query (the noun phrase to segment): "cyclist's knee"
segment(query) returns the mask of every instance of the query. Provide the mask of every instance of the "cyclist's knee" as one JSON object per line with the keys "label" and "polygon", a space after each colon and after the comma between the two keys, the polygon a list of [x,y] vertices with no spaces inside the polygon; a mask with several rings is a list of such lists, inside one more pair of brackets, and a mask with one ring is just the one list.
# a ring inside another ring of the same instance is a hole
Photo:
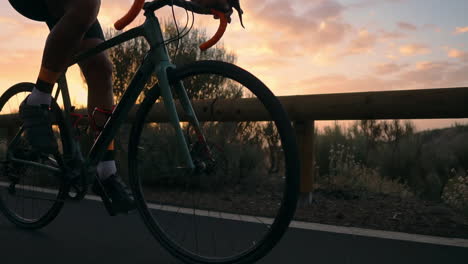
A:
{"label": "cyclist's knee", "polygon": [[113,68],[109,58],[108,57],[105,53],[101,53],[91,58],[87,59],[85,63],[81,64],[82,69],[85,74],[91,77],[93,77],[90,75],[96,75],[100,78],[105,79],[111,79],[112,77],[112,72]]}
{"label": "cyclist's knee", "polygon": [[113,67],[111,62],[107,55],[106,55],[103,53],[96,57],[96,67],[98,67],[100,74],[104,77],[102,78],[111,79],[112,77]]}
{"label": "cyclist's knee", "polygon": [[95,23],[100,7],[100,0],[71,0],[66,7],[64,17],[72,20],[76,30],[83,32],[86,32],[93,23]]}

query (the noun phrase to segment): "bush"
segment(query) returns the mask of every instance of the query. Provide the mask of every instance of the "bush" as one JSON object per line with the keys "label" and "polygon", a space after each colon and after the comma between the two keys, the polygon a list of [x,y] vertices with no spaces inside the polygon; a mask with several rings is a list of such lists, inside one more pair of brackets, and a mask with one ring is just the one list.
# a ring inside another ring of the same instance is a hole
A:
{"label": "bush", "polygon": [[[193,188],[211,191],[220,191],[226,188],[232,189],[236,187],[245,192],[255,191],[257,187],[278,183],[274,181],[281,172],[270,173],[269,148],[259,139],[260,135],[254,136],[244,135],[239,129],[246,130],[246,123],[218,123],[205,124],[203,129],[209,145],[214,156],[217,161],[214,171],[210,173],[199,173],[191,174],[187,171],[175,168],[182,165],[182,157],[177,146],[177,140],[173,128],[167,124],[147,125],[143,131],[141,138],[139,152],[139,172],[146,185],[170,188]],[[199,157],[203,156],[203,151],[192,156]]]}
{"label": "bush", "polygon": [[461,173],[458,172],[454,169],[452,169],[451,172],[453,176],[448,182],[443,190],[442,199],[444,202],[453,207],[463,211],[466,214],[468,214],[468,171]]}
{"label": "bush", "polygon": [[377,177],[376,182],[388,181],[409,188],[412,193],[424,199],[440,201],[445,186],[448,182],[448,176],[451,168],[456,168],[460,171],[468,170],[468,126],[457,125],[456,127],[414,133],[414,127],[408,122],[401,124],[396,121],[362,122],[356,122],[347,131],[336,123],[334,126],[325,128],[322,134],[316,134],[316,159],[318,166],[318,181],[322,182],[332,179],[326,177],[354,177],[358,182],[357,174],[360,170],[367,182],[372,181],[370,177]]}
{"label": "bush", "polygon": [[389,179],[380,175],[377,169],[369,168],[365,166],[362,162],[356,161],[352,149],[338,143],[337,148],[330,149],[330,164],[330,172],[326,183],[333,188],[340,188],[349,189],[360,192],[369,192],[389,194],[398,195],[402,197],[412,196],[412,194],[406,186],[395,180]]}

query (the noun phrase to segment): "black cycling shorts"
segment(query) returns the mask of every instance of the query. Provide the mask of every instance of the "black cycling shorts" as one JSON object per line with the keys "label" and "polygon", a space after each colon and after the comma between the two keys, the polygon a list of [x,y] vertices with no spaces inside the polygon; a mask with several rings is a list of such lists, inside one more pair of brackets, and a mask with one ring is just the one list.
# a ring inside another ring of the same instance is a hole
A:
{"label": "black cycling shorts", "polygon": [[[33,20],[46,22],[49,28],[53,28],[60,18],[55,18],[51,15],[50,15],[46,4],[44,0],[8,0],[15,10],[17,10],[21,14],[26,17]],[[86,33],[84,39],[97,38],[105,40],[103,32],[98,20],[90,28]]]}

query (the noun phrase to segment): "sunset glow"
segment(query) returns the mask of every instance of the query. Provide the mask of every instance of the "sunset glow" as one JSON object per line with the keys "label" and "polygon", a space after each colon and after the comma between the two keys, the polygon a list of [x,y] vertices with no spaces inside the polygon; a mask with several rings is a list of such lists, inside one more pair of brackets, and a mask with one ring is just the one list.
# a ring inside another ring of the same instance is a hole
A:
{"label": "sunset glow", "polygon": [[[238,55],[237,64],[250,71],[262,80],[278,95],[310,94],[454,87],[468,87],[468,20],[466,16],[468,1],[464,0],[302,0],[240,0],[245,13],[244,22],[246,30],[242,29],[236,14],[223,39],[224,46]],[[6,0],[0,4],[0,22],[2,26],[0,33],[0,92],[20,81],[35,81],[40,65],[43,47],[48,30],[44,23],[30,21],[16,12]],[[130,6],[132,0],[103,0],[99,18],[104,28],[109,28]],[[81,80],[78,68],[74,67],[69,72],[70,83],[76,104],[85,104],[87,91]],[[195,27],[207,29],[209,36],[216,29],[218,22],[207,16],[196,16]],[[449,126],[454,120],[417,121],[419,128]],[[156,12],[164,20],[169,19],[170,8]],[[177,14],[181,20],[179,24],[185,24],[185,13],[177,9]],[[133,25],[141,23],[141,15]]]}

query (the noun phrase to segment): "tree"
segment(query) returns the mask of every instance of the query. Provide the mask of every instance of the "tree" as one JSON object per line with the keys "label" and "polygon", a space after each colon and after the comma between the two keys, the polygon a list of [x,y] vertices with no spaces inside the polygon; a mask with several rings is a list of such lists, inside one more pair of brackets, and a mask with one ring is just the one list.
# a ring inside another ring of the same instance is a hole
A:
{"label": "tree", "polygon": [[[120,99],[128,86],[133,76],[149,49],[149,45],[144,38],[137,38],[124,43],[108,51],[114,67],[113,72],[114,95],[117,102]],[[235,54],[227,52],[223,45],[218,45],[204,52],[200,52],[199,45],[207,40],[204,30],[192,29],[189,33],[178,41],[173,41],[166,43],[166,47],[173,63],[178,66],[201,60],[219,60],[231,63],[235,62],[236,58]],[[243,96],[241,88],[239,85],[225,78],[211,75],[199,75],[183,80],[184,86],[189,97],[193,99],[238,98]],[[230,123],[208,122],[204,124],[204,133],[210,140],[214,141],[218,140],[228,142],[227,137],[238,138],[241,142],[252,141],[257,138],[259,133],[250,133],[257,127],[241,122]],[[175,24],[166,22],[163,27],[163,33],[166,40],[177,39],[178,34]],[[153,128],[159,129],[159,133],[170,135],[172,131],[169,126],[163,124]],[[158,144],[154,144],[156,139],[144,142],[149,145],[158,145],[158,150],[163,151],[164,142],[158,142]],[[106,38],[111,38],[121,33],[110,28],[106,33]],[[125,150],[125,142],[116,141],[120,155],[123,159],[122,150]],[[157,78],[153,76],[144,91],[145,92],[157,83]],[[165,164],[163,160],[167,155],[158,156],[160,165]],[[153,150],[149,155],[158,155],[158,151]],[[121,169],[125,170],[125,164],[120,164]],[[167,136],[162,136],[168,140],[173,140]],[[175,144],[173,141],[168,144]],[[151,167],[155,164],[149,164]],[[143,100],[142,96],[139,101]],[[177,100],[177,93],[175,97]]]}
{"label": "tree", "polygon": [[391,143],[396,147],[402,138],[406,136],[411,135],[413,134],[415,129],[413,123],[412,125],[411,121],[406,121],[402,123],[400,120],[396,119],[386,122],[388,121],[383,121],[381,124],[383,131],[383,137],[384,141]]}
{"label": "tree", "polygon": [[[109,50],[109,54],[113,67],[113,83],[115,100],[117,103],[124,93],[134,75],[142,61],[149,48],[145,38],[135,38]],[[108,39],[121,33],[113,29],[109,29],[106,33],[106,38]],[[156,81],[154,77],[150,81],[149,86],[151,87]]]}
{"label": "tree", "polygon": [[280,137],[273,122],[268,122],[263,128],[261,132],[266,140],[269,150],[269,158],[270,160],[269,164],[268,173],[271,174],[280,172],[279,169],[279,164],[281,161],[281,154]]}
{"label": "tree", "polygon": [[[114,93],[116,101],[122,96],[141,62],[149,49],[149,45],[144,38],[136,38],[122,44],[110,50],[109,51],[110,58],[114,66],[113,71],[113,75]],[[192,29],[186,36],[177,41],[172,41],[166,45],[169,54],[173,63],[177,65],[183,65],[198,60],[204,60],[208,59],[215,60],[220,60],[233,63],[237,60],[235,54],[227,52],[223,45],[218,45],[202,53],[197,46],[207,40],[205,31],[197,29]],[[216,94],[220,97],[239,97],[239,89],[230,85],[221,79],[217,80],[210,79],[209,83],[202,76],[185,84],[189,97],[197,99],[206,97],[210,95]],[[170,22],[166,22],[163,27],[163,33],[166,40],[174,39],[177,35],[177,30],[175,24]],[[110,28],[105,34],[108,39],[121,33],[122,32]],[[153,76],[146,88],[152,87],[157,81]]]}
{"label": "tree", "polygon": [[382,130],[382,124],[380,123],[376,120],[361,120],[359,123],[360,129],[366,139],[366,159],[368,162],[369,156],[369,151],[374,150],[378,141],[381,137]]}
{"label": "tree", "polygon": [[[214,143],[230,145],[226,147],[231,155],[235,152],[237,143],[239,152],[238,159],[229,159],[230,167],[237,167],[236,171],[240,171],[241,167],[251,167],[253,171],[259,164],[266,161],[262,159],[264,153],[268,153],[269,164],[268,173],[278,173],[277,163],[282,161],[280,157],[281,151],[278,133],[270,123],[254,122],[205,122],[203,129],[205,136]],[[231,63],[236,63],[236,55],[227,51],[222,44],[203,52],[199,50],[199,45],[208,39],[204,30],[192,29],[187,35],[179,40],[167,43],[166,47],[173,63],[178,66],[201,60],[219,60]],[[111,60],[114,65],[113,74],[114,93],[116,101],[121,97],[148,50],[149,46],[143,38],[137,38],[122,44],[109,51]],[[182,80],[189,97],[193,99],[214,99],[247,97],[251,96],[248,92],[244,92],[239,84],[222,77],[210,75],[199,75]],[[165,144],[163,140],[173,140],[167,136],[173,132],[164,125],[153,126],[154,130],[164,136],[157,138],[152,137],[145,141],[146,146],[158,146],[145,154],[158,158],[148,160],[158,160],[158,169],[153,162],[146,164],[153,170],[158,170],[161,177],[165,175],[164,169],[171,166],[168,159],[173,159],[163,152]],[[166,40],[176,39],[178,34],[175,24],[166,22],[163,27],[163,33]],[[110,38],[120,33],[110,28],[106,33],[106,37]],[[154,76],[145,90],[150,88],[158,82]],[[118,149],[125,149],[123,142],[119,142]],[[167,142],[167,145],[174,145],[174,142]],[[242,179],[237,177],[236,182]]]}

